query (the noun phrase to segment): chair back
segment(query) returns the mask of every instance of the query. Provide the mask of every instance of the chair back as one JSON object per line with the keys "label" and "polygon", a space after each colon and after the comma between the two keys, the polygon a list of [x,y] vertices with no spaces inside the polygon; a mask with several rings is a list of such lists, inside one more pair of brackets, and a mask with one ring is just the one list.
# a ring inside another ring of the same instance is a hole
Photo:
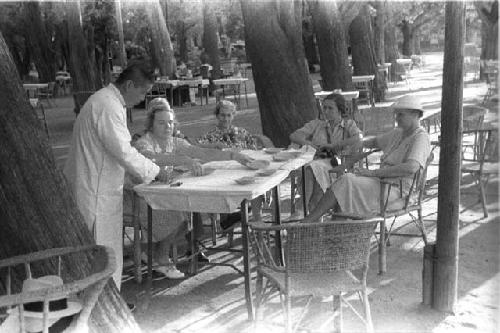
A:
{"label": "chair back", "polygon": [[[417,195],[418,203],[421,203],[423,196],[425,192],[425,187],[426,185],[428,168],[434,159],[434,154],[432,151],[427,159],[425,166],[418,171],[416,181],[415,187],[417,192]],[[410,191],[410,195],[407,197],[405,205],[407,208],[410,203],[411,196],[411,192]]]}
{"label": "chair back", "polygon": [[[0,295],[0,308],[5,307],[10,308],[34,302],[44,302],[43,315],[47,319],[49,315],[48,302],[77,295],[82,305],[81,311],[74,317],[71,326],[64,332],[84,332],[88,330],[88,319],[104,287],[116,268],[116,259],[112,249],[98,245],[86,245],[88,246],[57,248],[49,249],[5,259],[0,260],[0,271],[6,273],[1,285],[5,286],[6,295]],[[57,286],[30,291],[21,291],[20,283],[17,278],[33,278],[38,276],[32,276],[32,271],[39,266],[40,261],[48,262],[44,267],[51,267],[49,274],[57,275],[63,279],[64,284]],[[89,258],[88,273],[83,277],[71,280],[68,276],[68,260],[75,262],[81,258],[84,263],[84,258]],[[26,320],[24,315],[19,315],[20,332],[26,332]],[[43,331],[48,332],[49,321],[43,321]],[[24,266],[24,275],[22,271],[21,266]]]}

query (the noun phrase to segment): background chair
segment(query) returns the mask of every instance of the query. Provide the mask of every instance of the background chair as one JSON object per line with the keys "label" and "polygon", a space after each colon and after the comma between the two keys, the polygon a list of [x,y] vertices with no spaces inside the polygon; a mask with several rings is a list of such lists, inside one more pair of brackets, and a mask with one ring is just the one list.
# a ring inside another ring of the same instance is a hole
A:
{"label": "background chair", "polygon": [[46,100],[50,108],[51,105],[50,101],[52,98],[52,100],[55,106],[56,104],[54,98],[54,92],[56,87],[56,83],[54,82],[48,82],[48,84],[47,88],[42,88],[38,89],[37,94],[37,98]]}
{"label": "background chair", "polygon": [[359,91],[359,95],[358,100],[359,102],[363,101],[367,101],[365,102],[370,105],[374,105],[374,98],[372,92],[372,81],[361,81],[357,82],[353,82],[353,85],[354,89]]}
{"label": "background chair", "polygon": [[472,153],[467,153],[463,154],[461,170],[462,174],[468,174],[472,176],[472,180],[477,184],[479,196],[478,204],[480,202],[482,206],[485,218],[488,217],[488,212],[486,204],[486,193],[485,189],[491,175],[499,175],[498,150],[498,129],[473,129],[475,130],[463,131],[464,135],[472,134],[476,139],[476,143]]}
{"label": "background chair", "polygon": [[[116,261],[112,249],[103,246],[89,245],[89,246],[57,248],[35,252],[11,258],[0,260],[0,271],[6,272],[5,280],[1,281],[6,290],[6,295],[0,296],[0,308],[24,307],[24,304],[34,302],[44,302],[43,314],[45,318],[43,332],[48,332],[48,324],[49,301],[70,297],[78,297],[82,304],[82,309],[79,314],[74,316],[70,325],[64,332],[69,333],[88,332],[88,319],[104,287],[116,268]],[[48,274],[56,274],[62,278],[65,283],[61,286],[25,292],[21,292],[17,290],[19,286],[12,286],[12,277],[23,273],[20,266],[24,267],[24,278],[32,278],[32,264],[34,268],[40,261],[50,261],[54,271]],[[67,278],[67,259],[75,260],[75,256],[88,256],[91,255],[89,274],[81,279],[72,281]],[[21,315],[19,316],[21,332],[25,332],[26,319],[20,310]]]}
{"label": "background chair", "polygon": [[[266,301],[274,291],[278,291],[284,312],[286,331],[291,332],[296,331],[305,314],[313,296],[334,296],[334,307],[338,314],[335,318],[337,331],[342,331],[342,305],[345,304],[365,323],[366,331],[372,332],[373,328],[366,285],[366,281],[370,251],[370,240],[373,234],[373,230],[380,219],[332,221],[317,223],[289,223],[282,225],[272,225],[260,223],[249,223],[250,237],[257,261],[256,299],[255,300],[257,321],[262,318],[262,303]],[[296,323],[292,325],[291,309],[292,297],[308,296],[306,307],[299,316]],[[360,315],[342,294],[347,292],[357,292],[363,306],[364,316]],[[275,255],[277,251],[275,237],[279,232],[284,236],[281,243],[284,244],[284,262]],[[357,277],[352,272],[357,269],[361,269],[361,276]]]}

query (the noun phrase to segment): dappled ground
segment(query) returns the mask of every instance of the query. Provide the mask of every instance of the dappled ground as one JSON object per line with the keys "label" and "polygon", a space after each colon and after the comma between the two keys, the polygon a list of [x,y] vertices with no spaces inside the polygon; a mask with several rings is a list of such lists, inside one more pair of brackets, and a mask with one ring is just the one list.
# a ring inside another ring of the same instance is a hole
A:
{"label": "dappled ground", "polygon": [[[392,238],[388,253],[388,273],[382,276],[377,275],[377,253],[371,256],[368,283],[374,327],[377,332],[498,332],[499,296],[499,228],[498,179],[493,179],[488,186],[488,205],[490,216],[487,220],[483,218],[481,206],[475,204],[477,197],[470,193],[473,188],[462,191],[460,225],[460,249],[458,291],[458,301],[455,315],[444,314],[421,305],[421,279],[423,243],[419,238]],[[243,278],[235,268],[242,270],[243,265],[240,254],[209,251],[212,261],[223,265],[204,265],[199,274],[180,281],[159,280],[153,282],[153,300],[148,310],[135,312],[136,318],[145,332],[247,332],[252,331],[247,319],[244,297]],[[403,82],[391,85],[387,98],[390,102],[396,97],[408,93],[419,95],[424,101],[426,113],[439,112],[442,80],[441,69],[442,53],[425,55],[426,64],[424,68],[413,71],[411,81],[411,92]],[[58,165],[63,165],[74,119],[71,98],[57,98],[57,108],[46,110],[51,135],[50,139]],[[182,131],[189,136],[199,136],[216,123],[213,115],[214,99],[209,105],[181,108],[176,109]],[[434,161],[429,170],[428,185],[424,214],[431,240],[435,238],[437,199],[437,179],[440,148],[436,148]],[[331,331],[331,299],[317,299],[306,317],[305,326],[313,332]],[[236,117],[236,124],[247,128],[253,132],[260,132],[260,122],[255,95],[250,93],[248,108],[245,104]],[[265,323],[258,324],[256,332],[283,332],[279,325],[282,321],[281,308],[277,297],[266,306]],[[486,90],[484,82],[473,82],[469,76],[464,86],[464,104],[478,104]],[[123,295],[127,300],[140,302],[146,286],[136,284],[131,277],[125,274],[126,281],[122,287]],[[363,325],[345,309],[344,314],[344,327],[347,332],[363,331]],[[143,131],[145,110],[136,109],[131,129],[133,133]],[[289,184],[285,183],[281,189],[284,213],[289,211]],[[217,245],[225,245],[226,239],[219,236]],[[241,246],[240,239],[237,235],[235,243],[236,248]],[[434,140],[438,135],[432,128],[431,135]],[[180,269],[186,271],[185,264],[180,264]],[[312,74],[313,80],[318,78],[317,74]],[[212,245],[207,239],[206,246]]]}

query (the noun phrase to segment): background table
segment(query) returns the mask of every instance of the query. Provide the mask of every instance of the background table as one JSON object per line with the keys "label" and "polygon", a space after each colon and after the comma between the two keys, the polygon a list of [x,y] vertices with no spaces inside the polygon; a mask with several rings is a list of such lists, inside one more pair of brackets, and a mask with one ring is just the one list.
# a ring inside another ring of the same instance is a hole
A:
{"label": "background table", "polygon": [[[246,81],[248,81],[248,78],[238,77],[227,77],[229,78],[219,79],[213,80],[213,84],[217,86],[221,86],[222,90],[222,95],[224,99],[225,97],[225,92],[224,87],[227,86],[233,86],[233,96],[238,106],[240,105],[241,91],[241,86],[242,82],[244,84],[245,92],[246,105],[248,106],[248,98],[247,94]],[[237,99],[236,95],[238,95]]]}
{"label": "background table", "polygon": [[23,88],[25,89],[28,98],[37,98],[38,96],[38,90],[40,89],[44,89],[48,88],[48,83],[31,83],[27,84],[23,84]]}
{"label": "background table", "polygon": [[[264,194],[269,190],[275,188],[288,176],[291,171],[299,168],[312,161],[315,151],[305,146],[301,151],[301,156],[284,162],[274,162],[272,156],[262,151],[242,151],[241,153],[257,159],[263,159],[271,161],[269,169],[277,169],[275,173],[266,177],[257,177],[255,183],[244,185],[238,185],[234,180],[246,176],[255,176],[258,171],[249,169],[235,161],[210,162],[204,165],[217,168],[212,174],[200,177],[192,177],[185,175],[180,178],[182,185],[178,187],[172,187],[167,184],[143,184],[135,186],[134,190],[145,199],[149,206],[149,212],[153,209],[174,210],[190,212],[221,213],[229,213],[234,212],[241,206],[242,218],[242,240],[245,287],[245,297],[249,319],[253,319],[253,303],[250,285],[248,230],[248,201]],[[148,264],[147,297],[151,298],[152,276],[152,232],[148,232]],[[151,214],[148,214],[148,230],[153,230]],[[279,212],[276,217],[279,219]]]}

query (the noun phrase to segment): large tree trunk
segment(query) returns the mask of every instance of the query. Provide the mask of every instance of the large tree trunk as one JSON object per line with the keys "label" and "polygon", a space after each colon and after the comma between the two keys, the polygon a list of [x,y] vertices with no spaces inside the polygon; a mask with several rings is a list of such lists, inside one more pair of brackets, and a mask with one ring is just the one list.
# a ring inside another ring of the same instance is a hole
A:
{"label": "large tree trunk", "polygon": [[121,8],[121,0],[116,0],[115,5],[115,16],[118,34],[119,50],[118,58],[120,62],[120,67],[125,68],[127,64],[127,61],[124,41],[124,37],[123,26]]}
{"label": "large tree trunk", "polygon": [[[63,175],[57,168],[46,136],[26,97],[11,57],[1,34],[0,36],[0,139],[3,143],[0,147],[0,211],[2,225],[0,235],[0,259],[51,248],[90,244],[94,242],[91,234],[88,230],[67,186]],[[106,288],[99,298],[98,304],[92,312],[89,322],[91,332],[106,332],[110,333],[139,332],[140,329],[119,294],[111,278]],[[67,272],[73,280],[88,274],[89,265],[80,260],[71,263]],[[41,275],[49,273],[47,266],[41,264],[36,273]],[[18,286],[22,283],[23,275],[13,281],[13,285]],[[4,284],[0,283],[0,293],[5,294]]]}
{"label": "large tree trunk", "polygon": [[463,82],[464,44],[465,16],[465,2],[450,2],[446,4],[445,25],[445,45],[443,73],[443,84],[441,108],[441,145],[439,169],[439,183],[437,229],[435,250],[436,254],[433,273],[433,293],[432,306],[436,309],[448,312],[453,312],[457,301],[458,268],[459,248],[459,233],[461,161]]}
{"label": "large tree trunk", "polygon": [[148,18],[152,36],[151,37],[154,46],[153,48],[154,54],[153,58],[156,66],[159,67],[162,76],[168,76],[172,77],[175,71],[174,64],[174,56],[173,49],[169,34],[159,1],[156,0],[151,2],[146,3],[145,7]]}
{"label": "large tree trunk", "polygon": [[398,65],[396,61],[399,57],[399,53],[396,38],[396,28],[392,25],[386,25],[385,34],[385,62],[389,62],[392,64],[390,68],[390,76],[393,81],[396,76],[397,68]]}
{"label": "large tree trunk", "polygon": [[323,90],[343,89],[344,90],[351,88],[351,75],[348,57],[346,35],[336,2],[326,2],[317,0],[311,3],[314,28],[317,40],[320,57],[320,69],[323,82]]}
{"label": "large tree trunk", "polygon": [[98,69],[95,62],[95,58],[88,53],[87,41],[84,35],[81,20],[80,4],[78,1],[74,2],[66,2],[67,16],[68,36],[70,55],[70,71],[73,83],[73,91],[96,91],[102,87],[101,82],[98,81],[97,76]]}
{"label": "large tree trunk", "polygon": [[413,33],[411,25],[408,21],[404,20],[400,23],[400,28],[403,36],[402,53],[405,56],[410,57],[413,53]]}
{"label": "large tree trunk", "polygon": [[385,31],[386,11],[386,0],[382,1],[378,1],[374,3],[375,8],[377,12],[375,18],[374,33],[374,37],[377,63],[383,64],[385,61],[385,40],[384,35]]}
{"label": "large tree trunk", "polygon": [[373,36],[373,31],[371,25],[371,19],[368,5],[365,5],[356,18],[352,22],[349,29],[349,33],[351,45],[352,59],[352,64],[354,68],[353,75],[375,75],[375,78],[373,82],[373,88],[375,101],[383,101],[385,98],[385,93],[386,87],[384,78],[378,73],[376,58]]}
{"label": "large tree trunk", "polygon": [[39,2],[25,2],[23,8],[25,15],[26,22],[25,27],[25,37],[28,43],[33,62],[35,63],[39,76],[39,82],[50,82],[55,81],[56,65],[54,60],[55,54],[51,47],[52,43],[50,38],[47,34],[41,14]]}
{"label": "large tree trunk", "polygon": [[[494,1],[493,3],[481,2],[474,2],[478,14],[481,20],[481,53],[480,58],[481,60],[498,59],[498,1]],[[486,78],[483,72],[483,66],[481,66],[480,78],[484,80]]]}
{"label": "large tree trunk", "polygon": [[266,1],[254,0],[250,1],[242,0],[241,4],[245,25],[246,50],[250,56],[264,134],[270,138],[277,147],[286,147],[289,143],[289,135],[309,121],[317,117],[317,110],[310,77],[306,64],[304,51],[301,36],[301,7],[300,2],[292,2],[284,0]]}
{"label": "large tree trunk", "polygon": [[203,37],[202,44],[205,51],[208,55],[209,60],[209,64],[213,67],[211,75],[212,79],[217,79],[221,77],[220,62],[218,45],[217,28],[217,21],[214,10],[213,6],[209,1],[205,0],[203,3]]}
{"label": "large tree trunk", "polygon": [[[302,31],[302,35],[305,53],[307,61],[308,61],[309,69],[313,68],[313,65],[319,63],[316,49],[316,45],[314,35],[312,20],[311,16],[308,14],[303,14]],[[303,5],[304,6],[308,5],[305,2]]]}

